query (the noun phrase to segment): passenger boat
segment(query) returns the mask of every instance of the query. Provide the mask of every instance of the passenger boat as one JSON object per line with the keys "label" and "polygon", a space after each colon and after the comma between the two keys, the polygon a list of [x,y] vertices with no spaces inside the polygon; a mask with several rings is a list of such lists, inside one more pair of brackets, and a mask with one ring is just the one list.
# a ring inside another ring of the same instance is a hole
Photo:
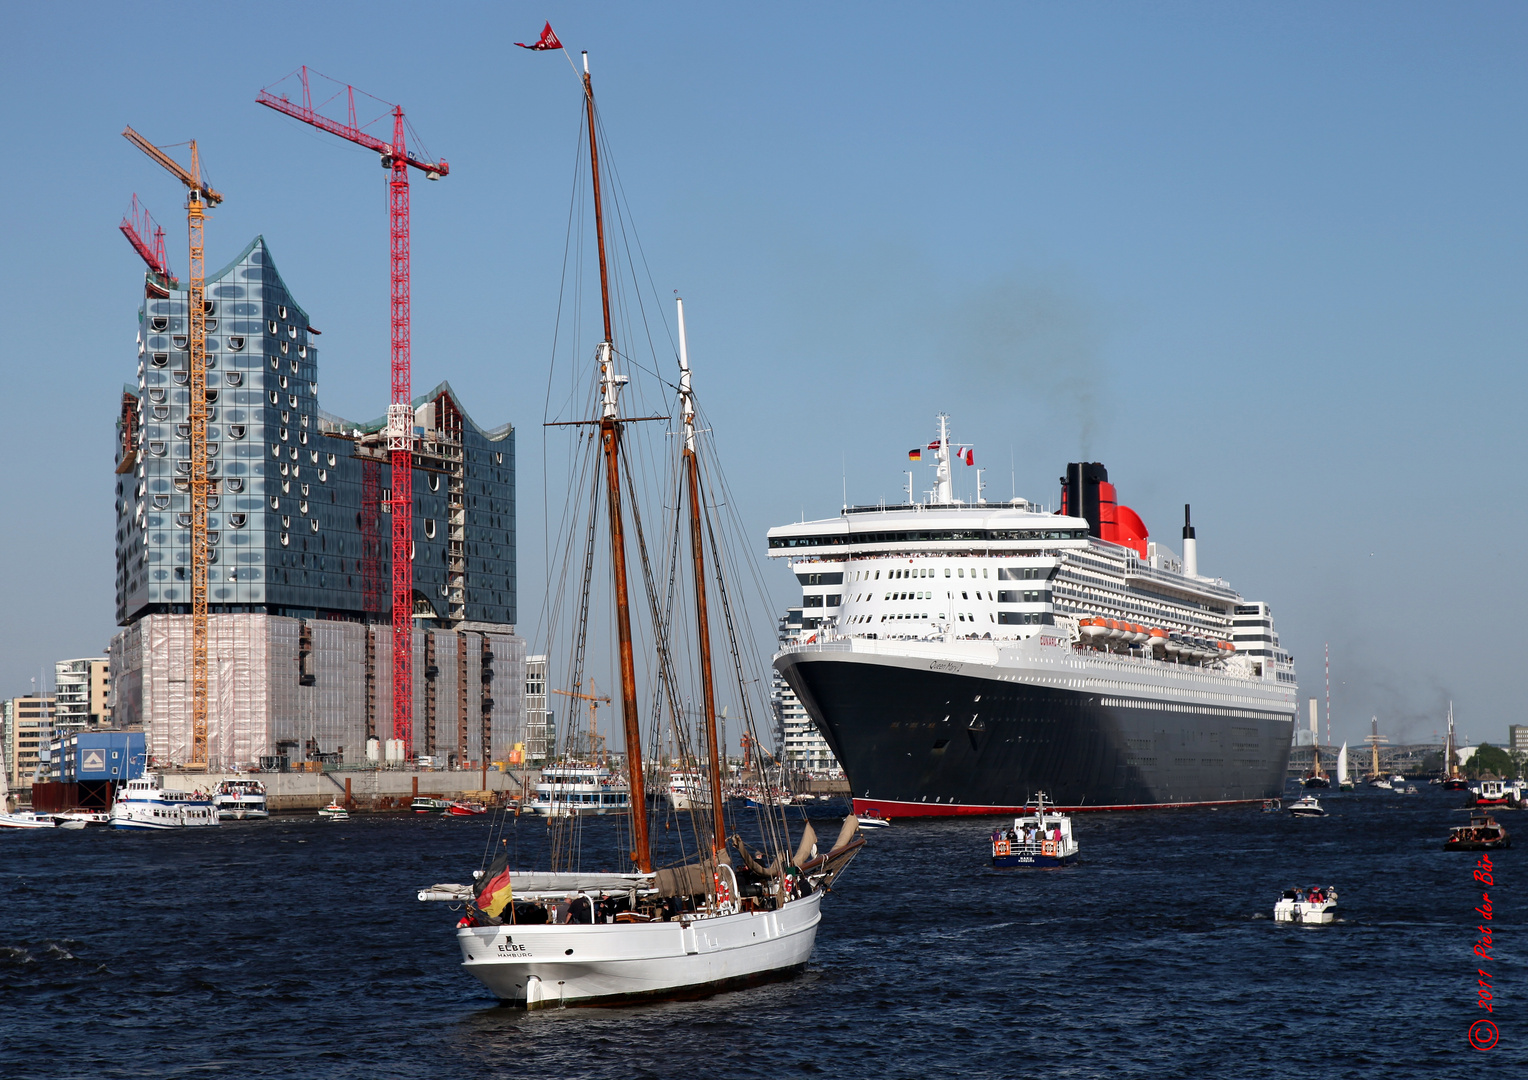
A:
{"label": "passenger boat", "polygon": [[908,456],[937,468],[927,499],[916,500],[911,479],[902,504],[844,507],[833,517],[776,526],[768,531],[769,556],[786,560],[802,588],[802,630],[775,655],[773,665],[825,738],[849,778],[856,814],[874,807],[897,817],[1018,814],[1039,789],[1067,811],[1258,803],[1283,791],[1298,695],[1294,658],[1280,645],[1268,603],[1243,598],[1225,581],[1199,573],[1195,530],[1185,517],[1182,554],[1148,535],[1145,524],[1120,498],[1102,462],[1069,462],[1058,511],[1021,498],[991,502],[957,498],[950,463],[974,464],[974,448],[953,441],[947,415],[940,414],[934,439]]}
{"label": "passenger boat", "polygon": [[327,820],[343,821],[349,818],[348,811],[345,806],[335,800],[318,811],[318,816]]}
{"label": "passenger boat", "polygon": [[160,774],[146,773],[142,777],[128,781],[119,791],[111,811],[111,824],[116,829],[154,831],[193,827],[217,826],[221,821],[211,797],[199,794],[193,795],[164,788]]}
{"label": "passenger boat", "polygon": [[260,780],[242,779],[222,779],[214,793],[213,800],[221,820],[263,820],[269,817],[266,788]]}
{"label": "passenger boat", "polygon": [[1298,817],[1318,817],[1327,816],[1327,811],[1321,807],[1319,800],[1316,796],[1306,795],[1289,806],[1288,811],[1291,815]]}
{"label": "passenger boat", "polygon": [[684,772],[676,771],[670,773],[669,783],[664,793],[669,806],[676,811],[688,810],[697,805],[709,805],[709,791],[703,776],[697,772]]}
{"label": "passenger boat", "polygon": [[1073,834],[1071,816],[1047,809],[1044,792],[1037,794],[1034,808],[1015,818],[1011,827],[994,832],[992,839],[992,866],[999,868],[1064,866],[1076,862],[1080,848]]}
{"label": "passenger boat", "polygon": [[1274,914],[1275,921],[1308,924],[1329,924],[1334,921],[1338,899],[1338,894],[1335,887],[1312,886],[1307,889],[1293,888],[1285,890],[1275,905]]}
{"label": "passenger boat", "polygon": [[1489,814],[1472,814],[1469,825],[1452,827],[1444,844],[1444,850],[1493,850],[1511,847],[1509,832]]}
{"label": "passenger boat", "polygon": [[[746,820],[758,839],[747,841],[727,826],[731,806],[724,798],[712,658],[710,589],[720,593],[718,639],[738,648],[744,591],[723,551],[733,550],[717,533],[727,522],[712,515],[718,499],[701,485],[720,482],[707,424],[697,426],[683,317],[679,302],[679,438],[670,442],[679,459],[663,471],[667,514],[640,515],[634,470],[644,465],[628,444],[644,429],[622,414],[622,389],[645,372],[616,348],[600,182],[601,143],[586,53],[583,81],[604,334],[595,349],[599,382],[594,414],[564,421],[586,431],[565,537],[588,537],[565,545],[548,580],[584,581],[584,588],[562,598],[573,628],[571,685],[581,684],[587,643],[610,612],[613,664],[618,667],[624,787],[595,766],[557,765],[545,771],[532,807],[550,814],[549,871],[520,870],[505,850],[468,885],[443,884],[419,891],[419,899],[455,901],[465,909],[455,932],[465,968],[502,1001],[528,1008],[691,996],[789,975],[804,967],[813,951],[824,895],[863,844],[854,815],[846,817],[832,846],[821,853],[809,821],[791,851],[790,821],[772,800]],[[646,792],[636,659],[641,654],[657,699],[653,717],[669,719],[688,771],[702,772],[711,797],[680,816],[673,826],[690,834],[677,865],[658,866]],[[616,834],[618,871],[584,872],[578,862],[594,855],[582,810],[592,805],[626,814],[629,828],[598,831]],[[741,661],[728,665],[745,738],[755,741],[769,703]],[[681,586],[685,602],[669,604],[655,589],[642,519],[663,524],[669,590]],[[608,535],[610,600],[591,606],[589,585],[599,533]],[[652,625],[636,647],[630,609],[643,599]],[[636,547],[643,576],[629,585],[628,547]],[[556,733],[565,751],[572,742],[574,722]],[[686,703],[699,700],[699,714],[685,726]],[[548,24],[542,41],[556,41]]]}
{"label": "passenger boat", "polygon": [[52,828],[56,827],[56,823],[51,815],[40,815],[30,810],[25,810],[12,813],[6,813],[0,814],[0,827],[15,829],[31,829]]}
{"label": "passenger boat", "polygon": [[535,787],[535,797],[525,803],[523,809],[544,817],[595,816],[626,812],[631,804],[629,789],[619,783],[610,769],[602,766],[578,763],[545,766]]}
{"label": "passenger boat", "polygon": [[448,809],[450,804],[448,800],[424,796],[414,796],[410,805],[411,811],[418,814],[443,813]]}

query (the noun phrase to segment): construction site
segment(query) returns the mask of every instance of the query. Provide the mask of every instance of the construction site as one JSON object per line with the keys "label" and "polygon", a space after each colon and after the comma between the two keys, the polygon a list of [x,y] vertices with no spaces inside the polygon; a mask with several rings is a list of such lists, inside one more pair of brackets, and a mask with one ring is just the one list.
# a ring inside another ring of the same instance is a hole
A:
{"label": "construction site", "polygon": [[[526,643],[517,635],[514,426],[479,426],[448,383],[416,396],[411,384],[409,199],[411,171],[436,181],[449,175],[448,163],[411,152],[403,108],[383,104],[391,138],[376,138],[356,116],[357,91],[347,86],[315,109],[306,68],[258,95],[257,104],[376,153],[388,174],[390,357],[377,363],[376,390],[386,412],[361,422],[320,409],[319,328],[285,285],[264,238],[257,236],[219,270],[204,270],[206,217],[225,197],[206,183],[197,142],[190,142],[187,166],[130,127],[123,134],[184,192],[189,245],[185,278],[172,271],[163,232],[134,197],[120,228],[145,264],[134,379],[123,388],[115,442],[116,634],[109,649],[114,724],[144,730],[148,767],[210,773],[367,768],[471,770],[478,789],[486,770],[524,762]],[[328,187],[343,186],[346,158],[336,154]]]}

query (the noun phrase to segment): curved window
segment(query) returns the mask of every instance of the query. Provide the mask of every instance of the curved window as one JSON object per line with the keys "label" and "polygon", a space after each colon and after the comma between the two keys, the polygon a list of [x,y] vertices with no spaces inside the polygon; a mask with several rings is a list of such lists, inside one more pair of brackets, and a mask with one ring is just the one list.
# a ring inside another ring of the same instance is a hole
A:
{"label": "curved window", "polygon": [[280,363],[279,358],[275,356],[271,356],[269,359],[272,370],[278,370]]}
{"label": "curved window", "polygon": [[210,404],[217,403],[219,392],[217,389],[207,389],[205,392],[205,400]]}
{"label": "curved window", "polygon": [[309,510],[308,507],[308,503],[306,499],[299,500],[299,513],[304,516],[308,514]]}
{"label": "curved window", "polygon": [[230,351],[240,351],[244,348],[245,340],[245,336],[229,336],[227,340],[227,346]]}
{"label": "curved window", "polygon": [[285,426],[279,429],[279,436],[280,440],[285,441],[288,439],[288,430]]}
{"label": "curved window", "polygon": [[167,451],[167,444],[163,441],[149,441],[149,451],[151,455],[159,457],[165,456]]}
{"label": "curved window", "polygon": [[228,522],[231,528],[242,528],[246,523],[247,518],[245,514],[241,513],[232,513],[228,515]]}
{"label": "curved window", "polygon": [[[279,465],[279,471],[282,476],[287,476],[289,472],[289,466],[284,462]],[[279,451],[279,447],[275,448],[280,452]]]}
{"label": "curved window", "polygon": [[271,444],[271,448],[273,457],[278,458],[280,457],[280,444]]}
{"label": "curved window", "polygon": [[298,334],[297,328],[293,325],[288,325],[287,329],[289,337],[294,340],[297,338]]}
{"label": "curved window", "polygon": [[163,316],[155,316],[150,319],[151,329],[157,332],[162,332],[167,330],[169,322],[168,318]]}
{"label": "curved window", "polygon": [[244,487],[244,482],[242,478],[230,478],[227,482],[227,488],[230,493],[239,493],[243,491]]}
{"label": "curved window", "polygon": [[161,403],[165,402],[167,394],[163,388],[153,388],[148,391],[150,401],[157,403]]}
{"label": "curved window", "polygon": [[171,498],[167,495],[156,495],[152,497],[153,507],[158,510],[163,510],[168,508]]}
{"label": "curved window", "polygon": [[294,446],[290,448],[290,457],[293,461],[297,460],[299,451],[297,447]]}
{"label": "curved window", "polygon": [[288,315],[287,309],[285,305],[277,305],[277,312],[280,319],[285,320]]}
{"label": "curved window", "polygon": [[278,383],[281,389],[288,389],[288,381],[286,376],[279,376]]}
{"label": "curved window", "polygon": [[181,350],[185,350],[188,346],[188,337],[185,335],[173,335],[171,340],[174,348]]}
{"label": "curved window", "polygon": [[[218,324],[218,320],[214,318],[208,318],[203,321],[207,333],[212,333],[216,331]],[[209,341],[209,347],[213,344]]]}
{"label": "curved window", "polygon": [[219,451],[219,443],[215,442],[208,442],[206,445],[206,453],[209,458],[218,456]]}
{"label": "curved window", "polygon": [[319,477],[320,483],[325,483],[327,480],[327,470],[320,469],[319,473]]}
{"label": "curved window", "polygon": [[319,521],[314,517],[310,522],[311,526],[311,531],[315,533],[319,533]]}
{"label": "curved window", "polygon": [[153,367],[163,367],[167,365],[168,361],[168,353],[164,352],[153,352],[150,357],[150,361]]}
{"label": "curved window", "polygon": [[244,425],[230,425],[228,429],[228,434],[231,439],[238,440],[245,438],[246,428]]}
{"label": "curved window", "polygon": [[168,405],[155,405],[152,409],[154,419],[161,420],[169,419],[170,410]]}
{"label": "curved window", "polygon": [[290,360],[289,364],[291,373],[294,375],[298,374],[299,370],[299,366],[298,362],[295,358]]}
{"label": "curved window", "polygon": [[189,376],[188,372],[181,370],[176,370],[171,372],[172,376],[172,381],[177,385],[187,385],[189,381]]}
{"label": "curved window", "polygon": [[[300,431],[298,435],[299,443],[303,445],[307,444],[308,439],[306,431]],[[316,465],[317,460],[315,455],[314,462]]]}
{"label": "curved window", "polygon": [[426,519],[424,523],[424,530],[425,536],[429,539],[433,539],[436,534],[436,522],[432,519]]}
{"label": "curved window", "polygon": [[283,547],[288,546],[289,542],[289,536],[287,532],[283,531],[280,535],[280,542]]}
{"label": "curved window", "polygon": [[[317,466],[319,459],[319,455],[317,451],[310,451],[310,463]],[[306,441],[306,436],[305,433],[300,437],[305,444]]]}
{"label": "curved window", "polygon": [[268,332],[275,335],[278,331],[277,321],[273,320],[267,320]]}
{"label": "curved window", "polygon": [[207,499],[207,506],[209,510],[216,510],[220,504],[220,497],[215,495],[209,495]]}
{"label": "curved window", "polygon": [[243,377],[241,372],[231,371],[225,372],[225,380],[228,385],[236,387],[242,385]]}
{"label": "curved window", "polygon": [[268,396],[271,404],[275,405],[279,403],[279,395],[275,390],[269,392]]}
{"label": "curved window", "polygon": [[495,452],[495,463],[501,465],[503,464],[503,456],[502,452]]}
{"label": "curved window", "polygon": [[289,346],[287,342],[283,341],[280,344],[280,350],[283,355],[287,354]]}
{"label": "curved window", "polygon": [[440,484],[440,478],[438,473],[430,473],[428,481],[429,487],[431,491],[438,491]]}
{"label": "curved window", "polygon": [[188,439],[190,434],[190,423],[176,424],[175,433],[178,438]]}
{"label": "curved window", "polygon": [[298,352],[299,357],[306,359],[307,355],[307,345],[299,345]]}
{"label": "curved window", "polygon": [[298,403],[297,396],[294,394],[289,394],[288,397],[289,407],[296,409]]}
{"label": "curved window", "polygon": [[329,453],[327,456],[327,462],[330,467],[335,467],[337,463],[337,459],[335,453]]}
{"label": "curved window", "polygon": [[175,526],[182,528],[189,528],[191,524],[191,519],[192,515],[189,513],[177,513],[175,516]]}
{"label": "curved window", "polygon": [[281,520],[283,529],[286,529],[290,528],[290,515],[283,515]]}

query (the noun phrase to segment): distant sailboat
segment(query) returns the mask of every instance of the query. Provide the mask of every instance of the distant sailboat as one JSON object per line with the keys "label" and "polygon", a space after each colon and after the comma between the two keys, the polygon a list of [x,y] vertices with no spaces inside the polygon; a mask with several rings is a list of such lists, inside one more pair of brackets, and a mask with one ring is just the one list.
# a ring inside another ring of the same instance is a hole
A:
{"label": "distant sailboat", "polygon": [[1455,737],[1452,704],[1450,700],[1448,712],[1448,729],[1442,773],[1439,781],[1446,790],[1461,790],[1467,788],[1467,782],[1459,773],[1457,761],[1457,745]]}
{"label": "distant sailboat", "polygon": [[1345,741],[1340,748],[1337,764],[1337,777],[1339,790],[1346,791],[1353,791],[1354,785],[1348,773],[1347,745]]}

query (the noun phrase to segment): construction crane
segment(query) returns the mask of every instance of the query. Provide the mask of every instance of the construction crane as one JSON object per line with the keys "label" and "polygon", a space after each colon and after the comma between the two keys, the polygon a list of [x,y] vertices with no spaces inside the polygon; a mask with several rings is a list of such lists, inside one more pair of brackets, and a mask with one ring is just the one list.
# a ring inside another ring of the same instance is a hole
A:
{"label": "construction crane", "polygon": [[146,207],[140,207],[135,192],[129,213],[124,215],[119,228],[152,273],[159,280],[155,283],[170,288],[178,288],[179,283],[170,271],[166,251],[164,229],[153,221]]}
{"label": "construction crane", "polygon": [[[589,703],[589,727],[586,737],[586,746],[589,754],[597,760],[599,764],[605,764],[606,753],[605,748],[606,742],[605,737],[598,732],[597,719],[597,707],[599,703],[610,703],[612,698],[591,693],[554,689],[553,693]],[[570,738],[567,749],[571,753],[577,753],[573,739]],[[592,691],[596,689],[592,676],[588,681],[588,688]]]}
{"label": "construction crane", "polygon": [[191,163],[188,171],[128,126],[122,134],[187,188],[187,212],[189,243],[189,264],[187,290],[187,314],[189,330],[189,403],[191,470],[190,482],[191,504],[192,683],[192,743],[190,769],[206,769],[208,762],[208,518],[206,350],[206,319],[203,230],[206,207],[218,205],[224,197],[203,180],[196,141],[189,141]]}
{"label": "construction crane", "polygon": [[[391,143],[368,134],[357,121],[354,87],[343,86],[349,110],[344,122],[325,117],[313,107],[307,67],[300,70],[301,104],[263,88],[257,95],[257,103],[377,152],[391,175],[389,190],[391,282],[391,396],[387,416],[387,442],[391,463],[392,571],[392,639],[393,739],[401,740],[408,756],[412,756],[412,631],[413,627],[412,534],[412,476],[413,416],[411,400],[409,167],[419,169],[428,179],[437,180],[449,173],[447,161],[430,162],[410,155],[406,148],[404,110],[398,105],[388,105],[394,123]],[[363,538],[363,556],[368,550]]]}

